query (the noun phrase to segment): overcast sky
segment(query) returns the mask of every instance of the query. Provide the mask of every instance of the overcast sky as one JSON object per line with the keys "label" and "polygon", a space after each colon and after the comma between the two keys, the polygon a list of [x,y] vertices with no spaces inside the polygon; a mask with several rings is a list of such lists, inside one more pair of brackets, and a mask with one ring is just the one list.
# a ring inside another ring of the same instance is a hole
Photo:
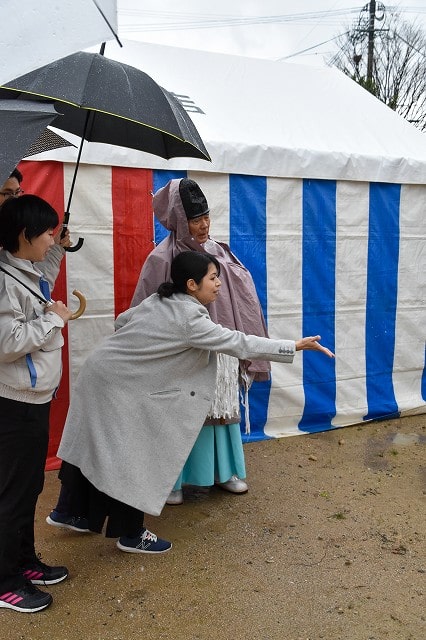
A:
{"label": "overcast sky", "polygon": [[[213,0],[118,0],[119,34],[121,38],[241,55],[275,59],[286,59],[290,62],[320,65],[324,64],[324,58],[336,51],[335,41],[326,42],[347,31],[357,19],[368,2],[357,4],[356,0]],[[395,0],[391,3],[382,3],[387,8],[399,8],[403,19],[414,22],[426,30],[426,0]],[[368,12],[364,10],[363,15],[368,17]]]}

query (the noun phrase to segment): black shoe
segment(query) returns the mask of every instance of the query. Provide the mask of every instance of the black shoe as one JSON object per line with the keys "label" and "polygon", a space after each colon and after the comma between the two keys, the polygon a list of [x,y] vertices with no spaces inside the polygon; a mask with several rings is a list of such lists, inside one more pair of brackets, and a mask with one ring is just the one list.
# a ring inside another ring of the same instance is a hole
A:
{"label": "black shoe", "polygon": [[51,595],[42,591],[29,582],[20,587],[4,593],[0,593],[0,608],[8,608],[18,612],[31,613],[40,611],[46,608],[52,603],[53,599]]}
{"label": "black shoe", "polygon": [[36,559],[31,562],[26,564],[22,571],[23,577],[34,585],[50,585],[58,583],[66,579],[68,575],[68,571],[66,567],[62,566],[49,566],[45,564],[38,559]]}

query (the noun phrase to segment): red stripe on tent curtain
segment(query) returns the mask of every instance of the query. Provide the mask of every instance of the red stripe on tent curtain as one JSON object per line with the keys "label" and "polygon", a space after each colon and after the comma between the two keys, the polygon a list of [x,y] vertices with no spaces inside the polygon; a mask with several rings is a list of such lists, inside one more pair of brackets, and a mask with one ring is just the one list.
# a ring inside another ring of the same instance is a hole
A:
{"label": "red stripe on tent curtain", "polygon": [[120,313],[129,308],[130,304],[140,273],[141,268],[147,256],[154,247],[154,242],[152,199],[153,179],[151,170],[113,167],[112,172],[113,245],[114,255],[114,280],[115,312],[116,316]]}
{"label": "red stripe on tent curtain", "polygon": [[[64,212],[64,179],[63,164],[52,161],[37,162],[33,161],[21,161],[19,168],[23,175],[22,187],[26,193],[35,194],[43,198],[51,204],[57,212],[62,223]],[[52,402],[50,416],[50,432],[48,454],[46,466],[47,470],[59,468],[59,461],[55,455],[58,448],[69,404],[69,366],[68,343],[68,332],[66,327],[63,331],[65,342],[62,352],[63,373],[57,396]],[[61,262],[61,268],[52,295],[53,299],[67,302],[66,259]]]}

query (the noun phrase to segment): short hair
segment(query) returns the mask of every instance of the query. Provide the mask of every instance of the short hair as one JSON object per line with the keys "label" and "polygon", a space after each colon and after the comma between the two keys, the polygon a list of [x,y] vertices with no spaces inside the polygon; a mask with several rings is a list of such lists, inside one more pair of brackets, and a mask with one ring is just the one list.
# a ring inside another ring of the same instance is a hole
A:
{"label": "short hair", "polygon": [[215,256],[210,254],[193,251],[185,251],[178,254],[173,260],[171,264],[171,283],[164,283],[158,288],[157,293],[162,297],[169,297],[174,293],[186,293],[188,280],[193,279],[198,285],[208,272],[209,265],[213,263],[217,270],[218,276],[220,273],[220,264]]}
{"label": "short hair", "polygon": [[34,195],[24,195],[18,198],[11,198],[5,201],[0,208],[0,246],[11,253],[15,253],[19,248],[19,236],[22,231],[25,231],[25,237],[30,241],[34,238],[39,236],[49,229],[53,229],[59,224],[59,218],[57,213],[53,207],[47,202],[38,196]]}
{"label": "short hair", "polygon": [[9,178],[16,178],[16,179],[20,185],[22,183],[23,177],[22,173],[16,168],[11,172]]}

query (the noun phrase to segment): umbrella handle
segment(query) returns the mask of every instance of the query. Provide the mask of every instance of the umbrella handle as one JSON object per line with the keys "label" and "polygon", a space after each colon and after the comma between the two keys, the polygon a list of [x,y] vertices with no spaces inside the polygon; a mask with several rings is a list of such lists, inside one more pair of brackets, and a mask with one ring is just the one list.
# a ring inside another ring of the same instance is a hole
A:
{"label": "umbrella handle", "polygon": [[86,308],[86,299],[84,295],[79,291],[75,289],[72,293],[75,296],[79,299],[80,303],[79,307],[72,315],[70,319],[74,320],[80,317],[84,312]]}
{"label": "umbrella handle", "polygon": [[[75,244],[69,247],[64,247],[65,251],[71,252],[75,252],[79,250],[82,246],[84,242],[83,238],[79,237],[78,242]],[[61,239],[65,236],[65,232],[68,226],[68,223],[70,214],[68,208],[66,212],[65,212],[63,221],[62,226]]]}
{"label": "umbrella handle", "polygon": [[79,250],[82,246],[84,242],[84,238],[79,237],[79,238],[76,244],[69,247],[64,247],[65,251],[70,252],[75,252]]}

